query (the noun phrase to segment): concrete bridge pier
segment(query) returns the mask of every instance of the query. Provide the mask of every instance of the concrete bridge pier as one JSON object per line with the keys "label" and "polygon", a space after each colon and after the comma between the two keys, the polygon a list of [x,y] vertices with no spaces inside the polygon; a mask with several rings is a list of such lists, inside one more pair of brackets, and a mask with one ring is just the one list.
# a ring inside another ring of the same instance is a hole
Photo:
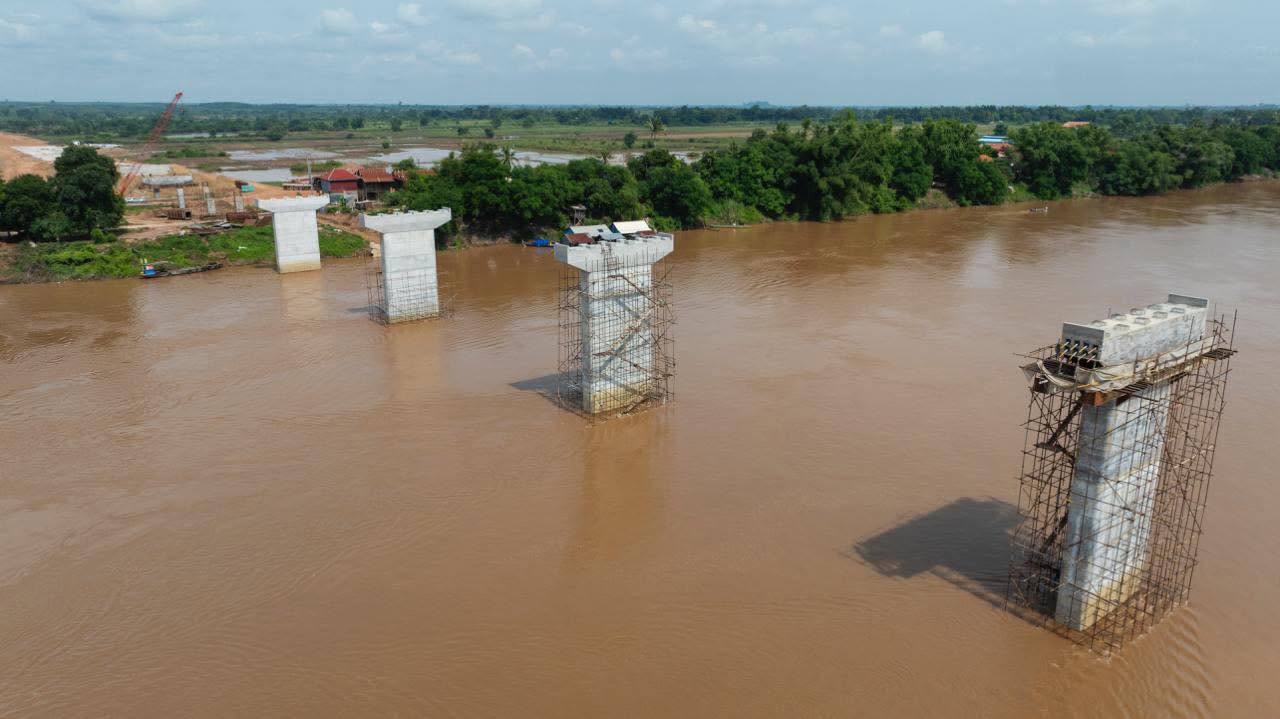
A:
{"label": "concrete bridge pier", "polygon": [[556,244],[555,251],[556,260],[580,271],[577,284],[581,365],[576,383],[581,389],[583,412],[593,414],[622,410],[655,395],[661,383],[656,353],[656,330],[663,318],[656,313],[656,300],[653,294],[653,266],[675,248],[673,235],[652,233],[645,236],[633,235],[620,240],[578,245]]}
{"label": "concrete bridge pier", "polygon": [[308,197],[257,199],[258,208],[272,213],[277,272],[284,273],[317,270],[321,268],[316,211],[328,204],[328,197]]}
{"label": "concrete bridge pier", "polygon": [[[1063,561],[1055,614],[1058,624],[1085,632],[1143,588],[1151,556],[1152,523],[1161,473],[1173,378],[1147,372],[1149,368],[1196,356],[1195,343],[1205,336],[1208,300],[1172,294],[1167,301],[1083,325],[1064,323],[1060,351],[1083,363],[1075,378],[1106,381],[1109,391],[1084,391],[1081,395],[1080,435],[1064,530]],[[1158,379],[1139,381],[1137,375]]]}
{"label": "concrete bridge pier", "polygon": [[436,258],[435,230],[451,220],[451,209],[444,208],[436,210],[361,216],[361,225],[381,234],[380,256],[374,260],[379,263],[381,295],[379,308],[384,322],[396,323],[438,316],[440,312]]}

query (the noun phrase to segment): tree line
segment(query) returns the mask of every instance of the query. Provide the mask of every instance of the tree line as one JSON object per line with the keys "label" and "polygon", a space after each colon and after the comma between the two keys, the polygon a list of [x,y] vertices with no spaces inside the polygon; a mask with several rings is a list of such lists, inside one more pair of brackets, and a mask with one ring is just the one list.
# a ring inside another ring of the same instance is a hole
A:
{"label": "tree line", "polygon": [[849,113],[829,123],[778,124],[772,132],[761,130],[724,150],[711,150],[691,165],[658,148],[632,157],[624,167],[589,158],[562,165],[523,167],[514,163],[511,150],[488,144],[472,144],[441,162],[434,174],[414,176],[390,201],[411,210],[451,206],[458,225],[472,233],[520,233],[564,225],[569,205],[584,204],[595,220],[615,220],[647,216],[661,227],[673,229],[722,222],[751,222],[766,218],[827,221],[868,213],[895,212],[918,207],[928,193],[940,193],[957,205],[992,205],[1014,197],[1050,199],[1079,194],[1142,195],[1236,180],[1244,176],[1280,172],[1280,126],[1165,126],[1131,137],[1120,137],[1097,125],[1069,128],[1049,121],[1015,129],[1005,156],[979,141],[975,126],[952,119],[932,120],[895,129],[888,120],[860,121]]}
{"label": "tree line", "polygon": [[[1124,137],[1168,125],[1215,123],[1249,127],[1280,122],[1280,108],[1268,105],[1245,107],[1181,107],[1003,106],[995,105],[866,107],[749,105],[745,106],[562,106],[302,105],[227,103],[180,104],[169,126],[169,133],[244,134],[278,139],[293,131],[355,131],[374,124],[397,131],[406,125],[482,121],[497,129],[505,122],[528,126],[547,122],[566,126],[599,124],[643,128],[655,117],[672,126],[701,126],[729,123],[832,122],[854,109],[862,119],[917,123],[929,120],[956,120],[963,123],[1021,125],[1039,122],[1085,121],[1110,127]],[[40,103],[0,101],[0,130],[44,136],[104,140],[128,140],[146,137],[165,105],[161,103]]]}

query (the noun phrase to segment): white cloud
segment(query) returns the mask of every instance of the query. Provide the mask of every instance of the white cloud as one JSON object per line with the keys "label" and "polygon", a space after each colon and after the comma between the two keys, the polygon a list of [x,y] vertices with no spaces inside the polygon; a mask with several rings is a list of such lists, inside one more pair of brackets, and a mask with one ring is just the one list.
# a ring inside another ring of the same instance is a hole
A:
{"label": "white cloud", "polygon": [[190,16],[203,6],[204,0],[106,0],[81,0],[80,5],[88,15],[97,19],[124,22],[152,22],[167,21]]}
{"label": "white cloud", "polygon": [[414,27],[424,27],[428,22],[429,18],[422,14],[420,3],[400,3],[397,8],[397,18],[404,24]]}
{"label": "white cloud", "polygon": [[951,47],[946,40],[944,32],[939,30],[933,30],[921,34],[915,40],[917,47],[929,52],[941,54],[947,52]]}
{"label": "white cloud", "polygon": [[879,34],[884,37],[900,37],[904,32],[903,28],[899,25],[885,25],[880,27]]}
{"label": "white cloud", "polygon": [[706,40],[719,40],[726,36],[725,30],[719,27],[714,20],[706,18],[699,18],[686,14],[678,19],[676,25],[682,31]]}
{"label": "white cloud", "polygon": [[1147,17],[1175,11],[1190,12],[1196,10],[1199,3],[1195,0],[1089,0],[1090,9],[1096,14],[1125,17]]}
{"label": "white cloud", "polygon": [[483,62],[483,58],[480,54],[470,51],[455,51],[446,53],[443,57],[444,60],[453,64],[462,65],[478,65]]}
{"label": "white cloud", "polygon": [[451,48],[436,40],[430,40],[420,44],[417,49],[428,59],[434,63],[439,63],[457,65],[480,65],[483,61],[483,56],[472,50],[463,50]]}
{"label": "white cloud", "polygon": [[814,9],[811,14],[814,21],[821,25],[829,27],[841,27],[849,24],[852,18],[851,11],[847,8],[836,5],[821,5]]}
{"label": "white cloud", "polygon": [[357,33],[359,27],[359,23],[353,14],[348,9],[326,9],[321,12],[319,19],[321,28],[328,32],[348,35]]}
{"label": "white cloud", "polygon": [[560,30],[567,34],[579,37],[586,37],[592,35],[592,29],[582,24],[573,22],[564,22],[559,25]]}
{"label": "white cloud", "polygon": [[652,69],[663,66],[669,58],[669,52],[667,48],[651,48],[639,47],[625,50],[616,47],[610,51],[610,57],[615,63],[639,70],[644,69]]}
{"label": "white cloud", "polygon": [[508,21],[542,15],[542,0],[449,0],[449,4],[456,14],[464,18]]}
{"label": "white cloud", "polygon": [[20,42],[28,40],[34,37],[35,33],[34,27],[29,24],[17,21],[12,21],[0,18],[0,42],[7,41],[15,41]]}
{"label": "white cloud", "polygon": [[522,69],[543,70],[560,65],[567,56],[567,52],[562,48],[554,48],[541,55],[534,49],[522,43],[518,43],[512,47],[512,56],[519,61]]}
{"label": "white cloud", "polygon": [[1067,40],[1072,44],[1084,48],[1092,48],[1108,46],[1125,47],[1142,47],[1149,46],[1152,41],[1150,37],[1144,34],[1133,32],[1127,29],[1120,29],[1111,32],[1099,33],[1074,32],[1067,36]]}

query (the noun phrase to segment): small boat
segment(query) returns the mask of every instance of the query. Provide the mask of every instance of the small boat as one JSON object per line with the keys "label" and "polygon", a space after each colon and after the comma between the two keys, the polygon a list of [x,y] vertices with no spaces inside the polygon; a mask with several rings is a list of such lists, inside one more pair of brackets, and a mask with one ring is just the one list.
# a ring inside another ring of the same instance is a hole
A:
{"label": "small boat", "polygon": [[1047,214],[1049,212],[1049,208],[1047,205],[1042,207],[1034,207],[1027,210],[1032,213],[1043,213]]}
{"label": "small boat", "polygon": [[525,246],[536,247],[552,247],[553,243],[545,237],[535,237],[533,240],[525,242]]}
{"label": "small boat", "polygon": [[184,275],[214,270],[222,268],[223,264],[215,261],[207,263],[203,265],[183,268],[171,269],[165,266],[165,263],[149,263],[145,264],[140,276],[145,279],[161,277]]}

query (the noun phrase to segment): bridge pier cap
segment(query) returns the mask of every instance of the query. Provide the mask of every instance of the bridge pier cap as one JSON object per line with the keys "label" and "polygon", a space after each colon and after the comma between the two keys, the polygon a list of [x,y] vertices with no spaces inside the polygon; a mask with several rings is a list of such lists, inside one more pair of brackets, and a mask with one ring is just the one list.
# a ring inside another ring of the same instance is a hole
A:
{"label": "bridge pier cap", "polygon": [[360,220],[361,226],[378,232],[384,235],[430,230],[434,230],[452,220],[450,207],[435,210],[403,212],[377,215],[362,214]]}

